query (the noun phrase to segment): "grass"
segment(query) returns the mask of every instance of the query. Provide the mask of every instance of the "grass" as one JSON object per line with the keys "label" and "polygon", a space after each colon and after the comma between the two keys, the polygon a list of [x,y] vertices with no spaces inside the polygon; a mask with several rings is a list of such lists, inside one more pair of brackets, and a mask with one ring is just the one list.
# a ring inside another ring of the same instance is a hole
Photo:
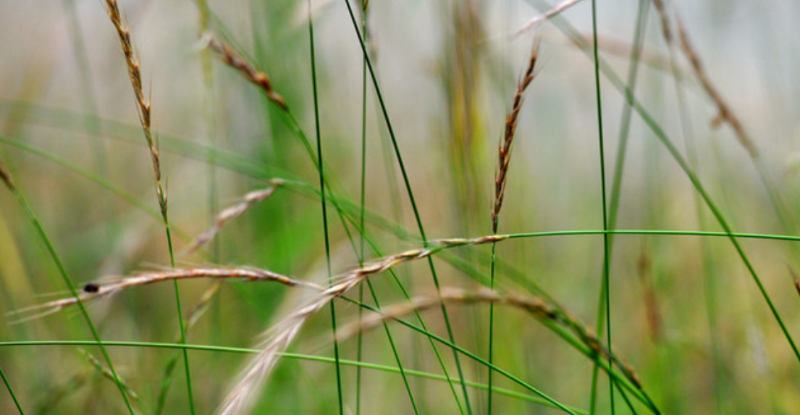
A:
{"label": "grass", "polygon": [[0,9],[6,27],[30,34],[39,44],[7,43],[9,69],[1,72],[0,115],[0,290],[6,322],[0,326],[0,413],[341,413],[568,413],[573,414],[792,413],[799,382],[797,233],[791,213],[798,209],[796,176],[786,158],[796,147],[784,132],[795,128],[791,54],[772,54],[767,39],[780,39],[791,26],[765,22],[774,14],[797,15],[796,7],[765,6],[738,16],[746,6],[643,0],[637,6],[586,1],[500,3],[476,0],[395,4],[365,1],[216,3],[107,2],[103,6],[66,0],[64,10],[38,9],[36,28],[20,26],[28,11]]}

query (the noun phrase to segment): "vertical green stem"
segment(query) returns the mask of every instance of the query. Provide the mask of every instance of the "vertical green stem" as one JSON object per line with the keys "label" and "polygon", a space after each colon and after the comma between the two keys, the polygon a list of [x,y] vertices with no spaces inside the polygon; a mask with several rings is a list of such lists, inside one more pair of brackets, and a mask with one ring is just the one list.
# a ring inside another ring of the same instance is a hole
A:
{"label": "vertical green stem", "polygon": [[122,382],[118,375],[96,327],[92,321],[87,309],[81,300],[77,290],[65,267],[45,231],[27,200],[22,194],[17,187],[12,184],[10,177],[7,177],[6,185],[17,200],[25,213],[28,217],[45,245],[59,272],[73,297],[76,298],[76,303],[88,326],[93,337],[97,342],[105,361],[107,363],[130,414],[135,415]]}
{"label": "vertical green stem", "polygon": [[[714,274],[710,248],[706,239],[700,239],[700,245],[704,277],[704,292],[706,313],[711,343],[712,364],[713,370],[712,378],[717,414],[725,413],[723,403],[723,386],[726,381],[720,346],[717,333],[717,317],[716,313],[717,303],[717,289],[714,283]],[[679,79],[680,76],[676,64],[675,53],[672,45],[668,43],[670,66],[673,70],[673,78],[678,104],[680,124],[682,128],[687,160],[690,167],[696,170],[699,165],[695,143],[691,136],[690,116],[687,110],[686,101]],[[703,210],[702,201],[699,194],[694,194],[696,212],[700,229],[704,230],[708,228]],[[774,205],[779,213],[778,205]]]}
{"label": "vertical green stem", "polygon": [[[378,85],[374,69],[369,58],[363,38],[358,28],[358,25],[350,3],[346,0],[345,1],[351,20],[352,25],[356,34],[370,73],[371,79],[378,99],[385,123],[389,132],[397,161],[399,166],[421,238],[423,242],[423,246],[428,247],[429,243],[425,233],[418,207],[414,196],[399,146],[388,113],[382,94]],[[471,415],[472,411],[468,392],[459,355],[454,350],[454,357],[466,405],[467,413]],[[446,307],[443,301],[440,306],[448,335],[449,341],[455,343],[453,330]],[[432,258],[428,256],[427,261],[438,294],[441,288]]]}
{"label": "vertical green stem", "polygon": [[[214,86],[213,56],[211,50],[205,49],[200,54],[204,88],[203,110],[205,128],[208,136],[207,141],[214,148],[217,144],[217,128],[215,108],[216,104]],[[216,161],[216,152],[209,152],[206,159],[208,166],[207,172],[208,182],[208,196],[207,207],[210,220],[214,220],[219,208],[219,192]],[[212,306],[213,308],[211,322],[213,335],[211,341],[218,340],[224,338],[222,315],[222,301],[215,301]],[[199,12],[198,27],[199,36],[202,36],[210,27],[211,12],[209,8],[207,0],[196,0]],[[213,238],[211,250],[211,258],[214,263],[220,263],[221,251],[220,238]],[[217,396],[220,390],[218,386],[212,393]],[[218,364],[214,370],[221,370],[222,366]]]}
{"label": "vertical green stem", "polygon": [[[600,70],[598,50],[596,0],[592,0],[592,23],[595,89],[597,106],[598,128],[598,138],[600,165],[601,195],[602,208],[603,236],[603,290],[605,294],[605,310],[607,326],[607,344],[609,355],[609,367],[612,363],[612,334],[611,317],[610,286],[609,282],[610,278],[610,262],[608,224],[606,193],[605,165],[603,127],[600,76]],[[613,382],[613,378],[609,373],[609,389],[611,413],[615,414]]]}
{"label": "vertical green stem", "polygon": [[[178,280],[173,280],[173,285],[176,303],[176,309],[178,317],[181,337],[181,344],[186,345],[186,330],[185,323],[183,316]],[[188,355],[188,349],[182,349],[187,386],[187,392],[190,408],[190,414],[195,415],[195,408],[193,396],[191,376]],[[171,268],[175,268],[174,252],[172,239],[168,215],[166,207],[166,203],[163,203],[162,215],[168,244]]]}
{"label": "vertical green stem", "polygon": [[[361,167],[360,200],[359,224],[360,226],[360,247],[359,266],[363,268],[365,255],[364,235],[365,231],[365,216],[366,176],[366,157],[367,95],[367,72],[366,59],[364,58],[362,64],[362,96]],[[362,371],[359,365],[356,375],[356,415],[361,415],[361,403]],[[361,25],[365,40],[368,39],[367,22],[367,0],[362,0],[361,9]],[[357,361],[361,363],[363,356],[363,333],[359,331],[357,339]],[[363,304],[364,292],[364,287],[362,284],[359,288],[359,302]],[[358,316],[359,323],[363,317],[363,309],[359,307]]]}
{"label": "vertical green stem", "polygon": [[[67,0],[68,5],[67,10],[70,38],[77,58],[76,60],[80,74],[79,78],[81,94],[84,102],[85,109],[92,114],[98,114],[98,107],[94,85],[92,82],[92,74],[85,42],[81,32],[81,23],[76,9],[75,0]],[[99,121],[91,118],[85,118],[86,130],[89,135],[92,142],[92,150],[95,166],[102,175],[107,176],[108,170],[108,162],[105,147],[101,137],[101,130]]]}
{"label": "vertical green stem", "polygon": [[4,371],[0,367],[0,378],[2,378],[3,382],[6,387],[20,415],[24,415],[24,411],[21,406],[8,380],[5,375]]}
{"label": "vertical green stem", "polygon": [[[489,307],[489,327],[488,362],[493,365],[494,362],[493,358],[494,354],[494,302],[490,302]],[[487,401],[487,414],[492,415],[493,393],[493,372],[490,366],[488,370],[487,389],[488,394]],[[495,282],[496,254],[496,242],[492,242],[492,246],[490,276],[490,289],[494,292]],[[493,226],[493,234],[498,232],[497,226]],[[499,222],[499,217],[497,221],[494,222],[495,224]]]}
{"label": "vertical green stem", "polygon": [[[614,167],[608,214],[608,230],[616,229],[622,185],[623,174],[628,145],[631,120],[633,110],[631,105],[626,102],[623,108],[620,126],[619,138]],[[649,0],[640,0],[638,6],[636,27],[634,37],[634,42],[629,64],[627,81],[628,89],[625,94],[633,94],[637,83],[639,66],[649,8]],[[603,309],[605,309],[606,299],[604,286],[599,293],[597,322],[596,327],[600,335],[604,329]],[[590,404],[590,409],[593,414],[596,407],[597,381],[599,367],[595,364],[592,375],[592,380]],[[614,235],[610,233],[609,238],[608,256],[613,258]],[[618,389],[624,396],[624,390]]]}
{"label": "vertical green stem", "polygon": [[[326,262],[329,284],[332,284],[332,274],[330,256],[330,252],[329,229],[328,229],[323,156],[320,127],[318,99],[318,91],[316,73],[315,48],[313,22],[313,18],[311,10],[311,2],[308,0],[309,12],[308,10],[311,71],[313,94],[315,125],[317,152],[317,161],[319,176],[319,181],[321,200]],[[337,329],[336,318],[336,312],[334,302],[330,301],[331,320],[333,336],[333,342],[338,399],[339,415],[344,415],[344,409],[339,351],[339,345],[336,336]]]}

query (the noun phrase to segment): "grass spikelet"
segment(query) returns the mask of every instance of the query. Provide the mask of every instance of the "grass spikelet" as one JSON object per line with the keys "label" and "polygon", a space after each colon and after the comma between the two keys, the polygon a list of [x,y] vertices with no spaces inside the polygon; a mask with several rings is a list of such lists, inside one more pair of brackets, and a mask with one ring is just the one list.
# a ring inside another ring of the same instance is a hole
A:
{"label": "grass spikelet", "polygon": [[507,238],[501,235],[492,235],[469,239],[451,239],[431,241],[433,245],[423,249],[413,249],[386,257],[382,260],[348,272],[336,279],[333,285],[323,291],[308,303],[290,315],[269,331],[272,335],[258,355],[254,357],[243,373],[239,381],[231,390],[219,411],[220,415],[229,415],[245,413],[252,402],[254,391],[259,390],[260,386],[279,358],[281,353],[287,348],[308,319],[330,303],[334,299],[343,295],[371,277],[403,263],[427,258],[444,249],[465,246],[470,246],[496,242]]}
{"label": "grass spikelet", "polygon": [[156,190],[162,212],[166,211],[166,199],[161,182],[161,172],[158,146],[151,129],[151,104],[149,99],[145,97],[143,90],[140,62],[135,52],[132,42],[128,25],[123,20],[116,0],[106,0],[106,11],[117,32],[121,47],[125,60],[131,84],[137,104],[137,109],[140,121],[151,156],[157,186]]}
{"label": "grass spikelet", "polygon": [[[759,155],[757,148],[746,132],[740,120],[733,112],[728,104],[722,97],[711,81],[703,66],[698,54],[691,43],[682,21],[679,16],[675,15],[674,20],[678,41],[677,45],[689,62],[698,80],[706,93],[717,107],[718,113],[711,123],[716,127],[726,122],[732,129],[738,140],[748,153],[751,158],[757,159]],[[675,39],[672,31],[669,16],[662,0],[654,0],[654,4],[661,18],[662,30],[665,40],[669,44],[674,43]]]}
{"label": "grass spikelet", "polygon": [[99,282],[90,282],[84,285],[82,294],[77,298],[73,297],[48,302],[19,310],[14,315],[40,310],[47,310],[42,315],[51,314],[78,303],[78,298],[84,302],[115,294],[125,289],[162,282],[189,279],[208,278],[221,280],[234,279],[253,281],[273,281],[290,287],[301,286],[320,291],[323,295],[330,290],[334,297],[341,295],[370,276],[381,273],[398,265],[412,261],[427,258],[445,249],[468,246],[474,246],[498,242],[509,238],[505,235],[488,235],[469,239],[463,238],[442,239],[431,241],[429,248],[407,250],[387,257],[371,264],[347,272],[338,278],[335,285],[328,289],[316,284],[296,279],[268,270],[253,268],[188,268],[142,273],[122,278],[108,277]]}
{"label": "grass spikelet", "polygon": [[672,31],[670,21],[666,9],[665,5],[662,0],[653,0],[653,4],[658,11],[661,23],[662,33],[666,42],[671,45],[673,38]]}
{"label": "grass spikelet", "polygon": [[[112,381],[116,381],[114,374],[109,370],[93,355],[85,349],[78,349],[79,353],[83,355],[95,370],[105,378]],[[130,386],[127,382],[120,378],[120,382],[128,396],[147,414],[152,414],[152,412],[146,404],[141,398]]]}
{"label": "grass spikelet", "polygon": [[278,187],[282,185],[284,181],[280,179],[274,179],[270,181],[271,186],[267,188],[247,193],[239,203],[227,208],[218,214],[215,224],[196,238],[194,242],[186,249],[186,254],[191,254],[215,237],[227,222],[241,215],[254,205],[272,196]]}
{"label": "grass spikelet", "polygon": [[189,268],[187,269],[174,269],[167,271],[142,273],[124,278],[109,279],[102,283],[94,282],[87,283],[83,288],[83,292],[80,296],[61,299],[30,307],[20,310],[14,314],[18,314],[40,310],[47,310],[38,316],[51,314],[76,304],[80,301],[85,302],[116,294],[126,289],[162,282],[189,279],[208,278],[221,280],[230,279],[235,279],[251,281],[272,281],[288,286],[304,286],[322,290],[320,286],[310,283],[293,279],[271,271],[259,269],[233,268]]}
{"label": "grass spikelet", "polygon": [[[69,275],[65,266],[57,253],[44,228],[27,200],[15,185],[11,178],[10,174],[0,161],[0,178],[15,198],[33,226],[46,247],[64,282],[80,310],[94,339],[97,343],[107,364],[109,369],[113,375],[119,390],[122,396],[129,413],[134,415],[134,412],[129,401],[123,385],[114,367],[110,357],[105,347],[102,343],[100,335],[79,295],[77,290]],[[4,374],[0,370],[0,374],[18,408],[22,412],[16,397],[8,384]]]}
{"label": "grass spikelet", "polygon": [[534,78],[534,71],[538,56],[539,48],[539,41],[535,40],[533,45],[528,65],[522,78],[518,83],[511,110],[507,116],[505,125],[504,138],[499,147],[498,157],[499,165],[495,180],[495,201],[491,216],[492,220],[493,232],[497,233],[498,223],[498,217],[503,203],[511,154],[511,149],[519,117],[523,102],[523,94]]}
{"label": "grass spikelet", "polygon": [[[125,59],[131,84],[137,103],[137,109],[140,121],[150,153],[155,177],[155,189],[167,240],[171,267],[175,268],[174,253],[170,228],[167,204],[168,200],[162,184],[162,176],[158,144],[154,138],[151,127],[151,105],[149,99],[145,98],[143,90],[140,63],[134,51],[128,26],[124,23],[116,0],[106,0],[106,10],[116,30]],[[190,413],[194,415],[195,412],[190,369],[187,350],[184,348],[183,352],[187,391]],[[181,334],[181,343],[186,344],[185,331],[185,325],[183,317],[180,294],[177,280],[173,280],[177,315]]]}
{"label": "grass spikelet", "polygon": [[718,126],[724,122],[728,124],[733,130],[740,143],[747,151],[752,158],[758,158],[758,151],[754,144],[745,131],[743,125],[739,119],[732,111],[729,106],[711,82],[703,67],[698,55],[695,51],[690,42],[686,31],[680,19],[676,17],[676,22],[681,49],[690,62],[700,82],[710,98],[714,101],[718,108],[719,114],[713,119],[713,125]]}
{"label": "grass spikelet", "polygon": [[383,308],[380,314],[374,314],[343,328],[337,336],[339,340],[345,340],[360,332],[367,331],[377,327],[389,320],[399,319],[416,311],[423,311],[439,306],[442,302],[464,304],[476,304],[483,303],[504,305],[520,309],[530,314],[540,321],[549,321],[567,329],[577,336],[580,341],[594,353],[603,358],[611,357],[612,362],[618,367],[623,375],[637,388],[642,389],[640,378],[631,365],[624,359],[611,353],[596,335],[594,330],[577,319],[570,313],[556,306],[549,304],[544,298],[512,294],[504,295],[484,287],[474,292],[453,287],[442,287],[440,296],[434,295],[423,295],[412,298],[411,301]]}
{"label": "grass spikelet", "polygon": [[270,100],[286,111],[288,108],[283,97],[274,91],[270,80],[266,73],[258,70],[251,64],[242,57],[237,54],[230,46],[207,33],[206,37],[207,43],[207,47],[216,52],[220,59],[226,64],[237,70],[250,81],[261,88],[269,100]]}
{"label": "grass spikelet", "polygon": [[522,27],[513,33],[510,37],[513,38],[518,36],[535,26],[563,12],[574,5],[583,0],[565,0],[554,6],[545,13],[537,16],[525,22]]}

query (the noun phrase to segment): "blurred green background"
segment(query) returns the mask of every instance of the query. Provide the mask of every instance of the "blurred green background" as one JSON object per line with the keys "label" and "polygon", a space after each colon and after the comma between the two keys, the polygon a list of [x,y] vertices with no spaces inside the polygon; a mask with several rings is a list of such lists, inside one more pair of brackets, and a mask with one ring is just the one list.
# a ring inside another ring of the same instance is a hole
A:
{"label": "blurred green background", "polygon": [[[367,15],[368,49],[428,239],[489,235],[498,146],[517,83],[527,63],[534,36],[541,42],[536,79],[526,93],[516,137],[499,232],[505,233],[603,229],[594,67],[587,50],[564,32],[566,25],[588,43],[592,40],[591,2],[582,1],[556,18],[515,36],[524,23],[554,6],[543,1],[438,0],[370,1]],[[122,1],[152,104],[153,126],[160,141],[178,266],[222,265],[260,267],[322,284],[328,280],[316,167],[284,116],[257,88],[206,51],[200,34],[207,30],[226,40],[270,77],[313,145],[315,126],[306,1],[209,1],[206,14],[200,1]],[[0,159],[32,206],[76,285],[169,266],[169,255],[153,187],[153,173],[119,43],[101,1],[0,1]],[[659,14],[648,1],[598,1],[598,52],[622,81],[628,78],[638,13],[645,21],[635,95],[683,156],[735,232],[797,235],[800,43],[795,28],[800,6],[788,1],[666,1],[671,18],[679,16],[710,80],[744,126],[760,153],[751,158],[728,124],[713,125],[718,112],[682,51],[664,41]],[[613,350],[628,360],[662,413],[791,414],[800,409],[800,363],[729,239],[722,237],[623,235],[614,237],[610,266]],[[344,1],[312,1],[321,138],[328,180],[357,221],[362,180],[362,126],[365,132],[365,206],[371,213],[364,232],[381,251],[366,249],[367,260],[423,245],[375,91],[365,74],[361,49]],[[16,323],[22,308],[70,296],[42,242],[15,199],[2,188],[0,206],[0,342],[90,340],[83,317],[73,307],[43,318]],[[518,238],[498,244],[497,290],[528,295],[537,285],[588,327],[596,325],[603,271],[603,238],[599,235]],[[616,228],[721,231],[720,226],[683,171],[638,114],[630,117]],[[0,367],[27,414],[127,413],[117,388],[79,350],[101,357],[96,347],[0,345]],[[590,410],[593,362],[525,312],[497,306],[493,339],[496,364],[569,406]],[[188,344],[251,347],[263,339],[258,336],[308,299],[308,291],[264,283],[225,282],[187,335]],[[161,282],[90,303],[89,311],[104,340],[175,343],[179,335],[173,288]],[[284,358],[261,389],[255,413],[339,413],[333,364]],[[800,303],[792,275],[800,270],[794,241],[738,239],[791,335],[800,336]],[[408,395],[399,374],[363,369],[358,387],[355,367],[342,367],[345,412],[369,413],[412,413]],[[115,368],[144,404],[133,403],[137,413],[155,413],[163,378],[176,351],[141,346],[108,348]],[[189,356],[197,413],[213,413],[251,356],[222,351],[190,351]],[[489,277],[491,246],[455,248],[434,259],[442,285],[475,290]],[[180,255],[193,239],[214,223],[217,213],[274,177],[295,181],[229,224],[199,254]],[[604,75],[600,78],[608,196],[625,126],[625,96]],[[480,356],[488,355],[488,304],[448,306],[457,344]],[[330,258],[334,275],[359,267],[358,230],[344,226],[329,204]],[[442,374],[427,338],[395,323],[389,324],[405,368]],[[410,377],[410,389],[421,413],[459,413],[447,382]],[[332,357],[328,309],[311,319],[289,351]],[[435,293],[428,266],[417,261],[397,267],[397,275],[411,295]],[[364,333],[362,360],[394,367],[396,362],[384,330]],[[182,362],[178,359],[162,413],[189,413]],[[518,397],[494,395],[495,413],[555,413],[560,411]],[[191,314],[215,281],[180,282],[184,314]],[[383,306],[405,302],[388,273],[372,280]],[[487,367],[462,357],[466,380],[487,383]],[[343,326],[360,318],[357,306],[337,300],[337,322]],[[439,308],[422,313],[429,330],[444,337],[446,331]],[[597,413],[611,413],[606,375],[600,374]],[[469,388],[473,413],[487,413],[487,392]],[[358,343],[354,338],[340,343],[341,358],[356,360]],[[7,391],[0,392],[0,414],[18,411]],[[531,394],[496,374],[494,385]],[[441,350],[451,377],[456,373],[451,351]],[[616,413],[633,413],[616,394]],[[650,411],[637,401],[637,414]],[[367,84],[366,112],[361,98]]]}

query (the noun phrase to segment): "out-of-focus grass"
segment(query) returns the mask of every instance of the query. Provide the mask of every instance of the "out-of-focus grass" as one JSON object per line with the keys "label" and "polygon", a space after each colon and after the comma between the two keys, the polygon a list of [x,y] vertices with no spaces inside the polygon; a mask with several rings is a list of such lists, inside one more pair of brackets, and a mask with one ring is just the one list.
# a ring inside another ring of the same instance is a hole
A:
{"label": "out-of-focus grass", "polygon": [[[517,80],[526,65],[533,36],[541,37],[541,65],[522,106],[500,227],[502,233],[603,229],[593,60],[564,34],[564,25],[548,23],[514,38],[508,38],[545,3],[454,0],[439,2],[369,2],[367,47],[428,240],[489,235],[497,150]],[[681,51],[664,43],[658,11],[649,8],[635,93],[639,108],[631,111],[616,229],[724,230],[696,190],[699,183],[733,232],[796,235],[796,130],[798,46],[792,35],[799,9],[792,4],[666,1],[670,13],[677,11],[709,77],[741,121],[760,152],[754,163],[727,125],[712,126],[717,111]],[[112,24],[97,1],[0,2],[0,159],[39,218],[76,285],[170,265],[167,246],[153,191],[152,168]],[[123,2],[152,104],[179,268],[207,264],[260,267],[325,285],[327,277],[317,168],[281,111],[240,75],[215,59],[204,71],[198,7],[191,2]],[[613,351],[629,362],[661,413],[791,413],[796,407],[800,363],[729,238],[718,236],[615,234],[609,270]],[[365,132],[365,261],[423,245],[379,104],[344,2],[313,1],[321,143],[324,153],[333,275],[359,267],[362,127]],[[92,340],[76,308],[13,325],[22,308],[69,296],[44,243],[5,187],[0,192],[0,310],[9,315],[0,328],[0,367],[9,385],[0,394],[0,413],[16,413],[12,390],[25,413],[117,413],[126,410],[117,386],[96,364],[105,365],[97,346],[62,342]],[[468,409],[450,347],[435,341],[441,365],[427,336],[391,320],[386,328],[363,333],[361,359],[381,366],[356,369],[357,339],[340,341],[343,407],[363,413],[411,413],[410,393],[421,413],[487,413],[486,390],[470,387]],[[156,413],[159,394],[166,390],[163,413],[189,413],[184,375],[179,365],[163,389],[164,371],[176,350],[146,346],[151,342],[177,344],[179,332],[172,287],[156,283],[87,304],[102,340],[125,343],[106,346],[117,373],[141,401],[131,403],[136,413]],[[210,413],[222,402],[249,357],[237,349],[260,344],[261,334],[307,301],[312,292],[263,283],[225,282],[187,334],[188,345],[222,347],[188,351],[196,412]],[[209,2],[208,30],[226,40],[268,75],[309,138],[315,130],[306,2]],[[603,264],[602,236],[594,234],[515,238],[497,243],[496,287],[499,292],[541,296],[590,326],[596,325]],[[592,393],[593,361],[570,344],[553,321],[537,321],[518,309],[496,306],[493,332],[494,364],[561,403],[587,411],[595,394],[599,413],[610,413],[608,377],[600,376]],[[281,360],[258,395],[256,413],[338,413],[329,313],[323,312],[310,320],[290,349],[301,358]],[[607,180],[612,183],[626,96],[609,81],[607,70],[627,80],[638,2],[598,2],[599,57],[609,64],[601,78]],[[798,297],[791,270],[799,270],[794,241],[736,238],[791,336],[798,336]],[[487,245],[449,249],[432,257],[441,285],[474,290],[488,284],[492,249]],[[430,266],[416,260],[371,279],[381,307],[406,303],[394,277],[411,296],[435,293]],[[477,356],[488,357],[488,303],[446,305],[456,344]],[[214,214],[274,178],[288,179],[275,194],[224,226],[215,244],[187,257],[179,253],[214,222]],[[493,394],[493,413],[556,413],[536,401],[500,392]],[[590,2],[583,1],[560,16],[591,43]],[[190,315],[214,281],[181,281],[184,316]],[[486,384],[487,365],[459,354],[465,380]],[[440,308],[420,313],[427,330],[447,341],[448,335]],[[699,181],[694,185],[655,135],[654,122]],[[358,321],[358,306],[337,299],[337,328]],[[495,373],[492,386],[536,396]],[[615,393],[615,413],[633,413],[621,394]],[[637,413],[654,412],[627,392]],[[407,374],[408,390],[395,369],[399,360]],[[416,375],[443,376],[443,365],[452,383]],[[362,121],[362,87],[367,85],[365,117]],[[81,347],[99,359],[89,362]],[[367,290],[364,304],[375,305]],[[402,319],[419,326],[414,315]]]}

